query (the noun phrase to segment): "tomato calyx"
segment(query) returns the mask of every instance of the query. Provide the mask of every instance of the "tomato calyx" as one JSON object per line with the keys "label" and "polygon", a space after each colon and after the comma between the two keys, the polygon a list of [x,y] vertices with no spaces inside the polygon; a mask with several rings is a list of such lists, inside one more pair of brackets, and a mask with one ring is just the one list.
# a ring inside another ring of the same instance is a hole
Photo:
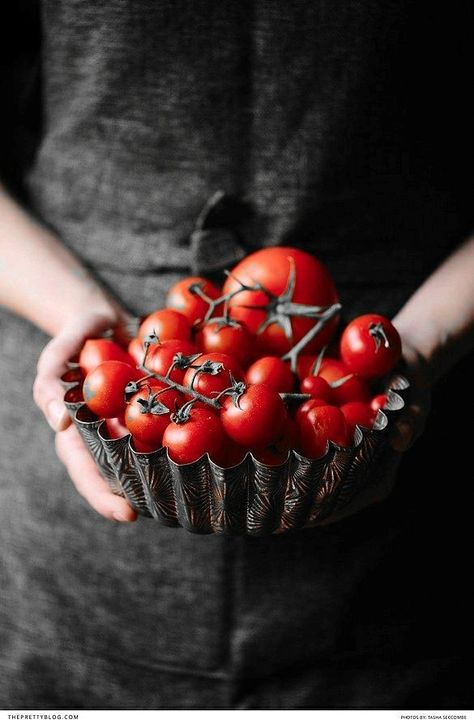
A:
{"label": "tomato calyx", "polygon": [[176,404],[175,409],[170,418],[172,422],[179,425],[184,424],[189,421],[191,413],[192,407],[195,403],[197,399],[192,399],[180,407]]}
{"label": "tomato calyx", "polygon": [[158,398],[159,394],[173,388],[171,386],[161,390],[158,392],[154,392],[148,387],[148,395],[146,399],[142,398],[137,398],[137,403],[140,407],[140,412],[143,414],[164,415],[170,412],[169,408],[162,402]]}
{"label": "tomato calyx", "polygon": [[201,353],[198,353],[190,355],[186,355],[181,352],[179,352],[173,357],[173,361],[167,372],[166,376],[170,376],[173,370],[177,369],[184,370],[193,367],[193,363],[201,356]]}
{"label": "tomato calyx", "polygon": [[374,322],[369,325],[368,330],[370,334],[374,341],[375,347],[375,351],[377,352],[383,344],[383,348],[390,348],[390,343],[386,333],[382,322],[374,323]]}
{"label": "tomato calyx", "polygon": [[238,381],[233,377],[232,372],[229,372],[230,382],[231,380],[231,386],[219,393],[215,399],[219,401],[221,397],[226,396],[230,397],[234,405],[240,409],[240,405],[239,402],[242,395],[247,391],[247,387],[246,383],[242,381]]}

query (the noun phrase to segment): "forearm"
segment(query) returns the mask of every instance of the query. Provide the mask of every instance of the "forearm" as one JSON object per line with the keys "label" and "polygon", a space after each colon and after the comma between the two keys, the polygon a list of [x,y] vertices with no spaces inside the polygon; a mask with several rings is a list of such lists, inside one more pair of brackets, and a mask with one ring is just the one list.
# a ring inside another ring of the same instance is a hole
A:
{"label": "forearm", "polygon": [[72,318],[85,310],[94,310],[113,320],[118,314],[118,304],[104,291],[93,277],[73,255],[52,233],[30,217],[0,186],[0,304],[26,318],[49,334],[54,336]]}
{"label": "forearm", "polygon": [[405,346],[416,350],[427,363],[427,370],[433,383],[440,378],[451,366],[474,346],[474,237],[458,249],[429,277],[407,302],[394,319]]}

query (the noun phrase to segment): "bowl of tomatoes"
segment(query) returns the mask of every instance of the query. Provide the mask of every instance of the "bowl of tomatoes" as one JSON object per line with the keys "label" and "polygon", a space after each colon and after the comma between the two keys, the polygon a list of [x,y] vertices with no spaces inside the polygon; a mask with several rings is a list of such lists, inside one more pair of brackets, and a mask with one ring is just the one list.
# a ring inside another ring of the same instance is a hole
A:
{"label": "bowl of tomatoes", "polygon": [[66,405],[81,436],[114,493],[125,497],[139,514],[156,519],[161,524],[204,534],[267,535],[315,525],[344,509],[360,491],[376,484],[390,457],[388,433],[405,404],[409,388],[408,380],[397,371],[401,356],[400,336],[390,321],[379,314],[367,314],[350,321],[336,337],[342,311],[335,285],[327,269],[314,256],[290,247],[272,247],[253,253],[228,272],[222,288],[202,277],[188,277],[175,284],[167,294],[166,305],[140,320],[128,336],[111,331],[105,337],[86,340],[78,358],[71,362],[63,378]]}

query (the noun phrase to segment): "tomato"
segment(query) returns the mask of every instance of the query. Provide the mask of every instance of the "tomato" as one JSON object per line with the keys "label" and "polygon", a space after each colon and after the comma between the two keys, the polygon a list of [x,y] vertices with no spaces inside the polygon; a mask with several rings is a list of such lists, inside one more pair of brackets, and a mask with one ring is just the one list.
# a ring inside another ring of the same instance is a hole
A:
{"label": "tomato", "polygon": [[257,448],[252,450],[253,456],[259,461],[268,465],[280,465],[285,462],[291,449],[297,446],[298,430],[295,422],[288,416],[282,434],[275,442],[268,446],[263,448]]}
{"label": "tomato", "polygon": [[310,394],[313,398],[324,399],[329,403],[335,402],[335,395],[328,381],[324,378],[320,376],[309,376],[304,378],[300,386],[301,393]]}
{"label": "tomato", "polygon": [[[177,355],[190,356],[197,354],[198,350],[191,342],[183,340],[166,340],[166,341],[150,346],[146,360],[146,367],[153,372],[161,375],[166,376],[174,362]],[[183,382],[186,370],[175,367],[169,375],[171,380],[180,384]]]}
{"label": "tomato", "polygon": [[234,358],[242,367],[246,367],[254,355],[254,341],[248,330],[244,324],[233,322],[227,324],[223,321],[209,321],[196,335],[196,344],[201,351],[210,353],[211,352],[224,353]]}
{"label": "tomato", "polygon": [[176,390],[170,389],[166,384],[156,380],[152,380],[132,396],[127,405],[125,413],[125,422],[134,439],[149,446],[160,447],[164,431],[170,421],[170,414],[174,412],[176,405],[181,406],[183,397]]}
{"label": "tomato", "polygon": [[379,409],[383,409],[386,405],[388,401],[387,395],[383,394],[375,395],[370,402],[370,406],[373,411],[377,412]]}
{"label": "tomato", "polygon": [[346,446],[350,445],[350,439],[345,418],[342,412],[338,407],[327,405],[325,406],[313,406],[305,415],[300,416],[297,421],[300,439],[298,449],[302,454],[309,458],[321,458],[325,453],[327,448],[328,440],[340,446]]}
{"label": "tomato", "polygon": [[79,355],[79,365],[85,376],[104,361],[113,360],[120,361],[135,366],[135,362],[133,358],[115,342],[109,339],[98,338],[100,339],[87,339]]}
{"label": "tomato", "polygon": [[233,441],[227,438],[227,441],[225,446],[224,461],[224,467],[233,467],[241,463],[249,451],[246,447],[242,447]]}
{"label": "tomato", "polygon": [[[231,375],[238,381],[243,380],[244,376],[243,372],[240,366],[233,358],[228,355],[220,353],[204,353],[193,362],[194,368],[189,368],[186,372],[184,377],[183,384],[208,397],[213,397],[220,392],[232,386]],[[207,364],[209,371],[199,371],[197,367]]]}
{"label": "tomato", "polygon": [[[370,396],[369,388],[364,380],[360,379],[357,375],[350,372],[344,363],[336,359],[327,357],[323,359],[319,372],[319,376],[323,377],[326,381],[330,383],[332,388],[334,404],[341,405],[347,402],[356,400],[363,401],[368,401]],[[337,384],[346,377],[349,378],[341,384]]]}
{"label": "tomato", "polygon": [[376,413],[371,408],[369,404],[358,401],[349,402],[341,406],[340,408],[344,415],[351,438],[353,438],[356,424],[371,429],[374,422]]}
{"label": "tomato", "polygon": [[201,458],[203,454],[207,452],[212,460],[218,464],[225,463],[225,450],[227,439],[219,415],[209,408],[198,407],[190,409],[188,419],[181,422],[172,422],[166,427],[163,437],[163,445],[168,448],[169,457],[175,462],[179,464],[191,463]]}
{"label": "tomato", "polygon": [[[191,276],[179,281],[169,289],[166,299],[166,306],[177,310],[186,317],[191,325],[204,320],[210,306],[204,299],[192,290],[199,285],[200,291],[211,300],[218,299],[221,295],[221,290],[210,281],[202,277],[196,276]],[[215,310],[212,316],[217,316],[217,310]]]}
{"label": "tomato", "polygon": [[252,448],[262,448],[271,444],[280,437],[287,418],[286,409],[278,393],[273,389],[265,385],[257,384],[248,386],[243,394],[236,399],[232,396],[226,397],[222,400],[223,407],[221,414],[222,423],[228,436],[240,445]]}
{"label": "tomato", "polygon": [[191,335],[191,329],[189,321],[183,314],[173,309],[163,309],[155,311],[146,317],[141,324],[138,333],[138,337],[143,341],[146,336],[155,334],[160,341],[175,339],[189,340]]}
{"label": "tomato", "polygon": [[296,411],[295,419],[297,426],[299,425],[301,418],[307,414],[310,410],[316,407],[325,406],[329,405],[327,401],[323,399],[311,398],[300,404]]}
{"label": "tomato", "polygon": [[295,377],[289,366],[278,357],[268,356],[256,360],[248,369],[245,378],[248,384],[265,384],[280,392],[292,392],[295,385]]}
{"label": "tomato", "polygon": [[141,340],[137,336],[129,342],[128,347],[128,353],[133,359],[137,365],[141,365],[143,361],[144,355],[144,348]]}
{"label": "tomato", "polygon": [[[230,312],[233,319],[245,322],[252,334],[256,334],[268,317],[263,309],[254,309],[249,307],[266,307],[272,300],[276,305],[276,298],[282,296],[287,289],[293,268],[295,275],[295,288],[289,301],[293,303],[324,307],[336,303],[338,298],[334,283],[328,271],[315,257],[298,249],[287,247],[272,247],[260,250],[246,257],[233,270],[222,288],[225,294],[237,292],[241,287],[241,283],[253,288],[259,283],[269,292],[244,290],[233,296],[229,303]],[[288,340],[282,325],[274,322],[259,333],[263,347],[267,354],[283,355],[314,326],[316,320],[295,315],[290,312],[292,339]],[[307,352],[317,350],[328,343],[337,325],[337,321],[334,317],[305,348]]]}
{"label": "tomato", "polygon": [[118,439],[123,437],[129,434],[129,431],[125,425],[125,421],[123,416],[113,418],[109,418],[105,420],[105,426],[107,431],[108,439]]}
{"label": "tomato", "polygon": [[86,376],[83,386],[84,401],[89,409],[100,417],[109,418],[118,417],[124,413],[126,405],[124,390],[128,382],[138,380],[142,373],[130,365],[120,361],[105,361],[93,370]]}
{"label": "tomato", "polygon": [[135,451],[141,453],[149,453],[153,452],[162,447],[162,445],[151,445],[144,443],[139,440],[132,437],[132,446]]}
{"label": "tomato", "polygon": [[348,369],[366,379],[371,379],[383,376],[390,372],[401,358],[401,340],[397,330],[387,318],[377,314],[367,314],[356,318],[349,323],[342,334],[340,342],[340,350],[341,356]]}

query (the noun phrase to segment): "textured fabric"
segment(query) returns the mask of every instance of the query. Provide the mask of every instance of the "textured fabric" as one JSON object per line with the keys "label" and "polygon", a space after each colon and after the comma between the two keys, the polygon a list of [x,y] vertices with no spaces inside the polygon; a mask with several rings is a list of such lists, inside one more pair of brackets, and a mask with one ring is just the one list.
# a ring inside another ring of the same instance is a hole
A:
{"label": "textured fabric", "polygon": [[[371,308],[391,315],[459,237],[460,217],[454,208],[455,186],[436,184],[437,173],[420,172],[422,152],[414,153],[407,134],[406,59],[410,12],[398,2],[204,2],[43,0],[42,5],[42,124],[28,134],[36,138],[33,164],[25,169],[32,152],[19,153],[17,166],[31,206],[130,308],[139,314],[161,305],[167,287],[196,263],[196,252],[189,238],[201,207],[220,188],[243,199],[253,210],[238,231],[247,249],[289,241],[314,251],[332,269],[348,315]],[[53,453],[52,434],[29,399],[35,361],[47,339],[28,324],[3,311],[0,315],[2,350],[0,565],[0,705],[7,708],[233,708],[470,706],[465,606],[461,602],[456,619],[446,623],[447,592],[434,597],[432,553],[462,601],[467,601],[458,563],[442,567],[440,544],[425,520],[422,526],[430,547],[414,531],[429,485],[415,478],[415,458],[407,459],[399,498],[331,528],[260,540],[194,536],[184,531],[164,529],[148,519],[126,528],[98,518],[77,495]],[[442,443],[433,430],[431,440],[439,448]],[[408,489],[420,484],[417,500]],[[433,677],[445,684],[434,690]]]}

